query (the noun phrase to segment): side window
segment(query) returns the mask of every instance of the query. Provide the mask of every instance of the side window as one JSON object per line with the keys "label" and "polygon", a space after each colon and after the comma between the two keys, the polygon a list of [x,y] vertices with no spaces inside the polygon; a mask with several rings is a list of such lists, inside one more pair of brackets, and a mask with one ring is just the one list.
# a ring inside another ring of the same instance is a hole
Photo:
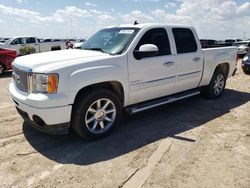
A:
{"label": "side window", "polygon": [[11,46],[12,45],[24,44],[24,42],[23,38],[17,38],[11,42]]}
{"label": "side window", "polygon": [[177,52],[178,54],[183,53],[196,52],[197,50],[197,46],[195,38],[192,31],[190,29],[182,28],[173,28],[172,30],[174,37],[177,50]]}
{"label": "side window", "polygon": [[26,42],[27,44],[36,43],[36,39],[33,37],[28,37],[30,38],[26,38]]}
{"label": "side window", "polygon": [[140,40],[138,44],[137,45],[135,50],[139,50],[139,48],[141,45],[148,44],[153,44],[157,46],[159,50],[158,56],[165,55],[170,55],[171,53],[170,47],[169,40],[166,30],[163,28],[158,28],[156,29],[152,29],[146,32]]}

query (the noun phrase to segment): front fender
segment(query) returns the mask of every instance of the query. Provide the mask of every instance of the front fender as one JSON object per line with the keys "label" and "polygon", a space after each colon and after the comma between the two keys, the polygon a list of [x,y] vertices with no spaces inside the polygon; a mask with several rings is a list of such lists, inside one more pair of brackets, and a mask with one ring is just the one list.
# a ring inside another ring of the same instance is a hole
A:
{"label": "front fender", "polygon": [[122,70],[120,66],[117,66],[112,64],[109,64],[105,65],[98,65],[79,69],[72,72],[69,77],[68,83],[71,83],[69,87],[71,87],[68,89],[74,92],[73,96],[76,96],[77,94],[81,89],[86,87],[92,85],[105,82],[109,82],[114,81],[118,82],[122,85],[124,93],[124,104],[126,104],[128,100],[126,93],[127,93],[127,84],[128,86],[127,80],[127,76],[126,71]]}

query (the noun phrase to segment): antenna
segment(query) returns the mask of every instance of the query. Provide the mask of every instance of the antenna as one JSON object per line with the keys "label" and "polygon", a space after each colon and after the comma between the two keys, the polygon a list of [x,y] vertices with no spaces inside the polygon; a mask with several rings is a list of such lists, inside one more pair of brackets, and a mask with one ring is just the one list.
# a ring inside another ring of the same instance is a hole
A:
{"label": "antenna", "polygon": [[137,20],[135,20],[134,25],[138,25],[139,23],[138,24]]}

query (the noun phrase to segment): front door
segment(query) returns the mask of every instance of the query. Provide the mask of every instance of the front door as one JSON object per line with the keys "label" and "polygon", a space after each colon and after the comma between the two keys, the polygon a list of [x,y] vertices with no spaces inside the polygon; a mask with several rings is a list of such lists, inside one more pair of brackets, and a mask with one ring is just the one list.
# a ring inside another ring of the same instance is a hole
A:
{"label": "front door", "polygon": [[[21,38],[17,38],[13,40],[10,44],[9,48],[14,49],[16,50],[18,55],[22,55],[22,48],[23,50],[25,46],[25,42],[24,38],[20,37]],[[21,53],[20,51],[21,48]]]}
{"label": "front door", "polygon": [[157,46],[159,50],[158,55],[151,57],[143,58],[139,60],[137,59],[131,53],[128,57],[129,78],[130,98],[130,104],[132,104],[160,97],[167,95],[172,94],[176,78],[175,64],[175,60],[173,56],[171,56],[171,51],[168,34],[165,28],[154,28],[156,29],[151,29],[144,33],[142,37],[134,50],[139,50],[140,45],[149,44],[153,44]]}

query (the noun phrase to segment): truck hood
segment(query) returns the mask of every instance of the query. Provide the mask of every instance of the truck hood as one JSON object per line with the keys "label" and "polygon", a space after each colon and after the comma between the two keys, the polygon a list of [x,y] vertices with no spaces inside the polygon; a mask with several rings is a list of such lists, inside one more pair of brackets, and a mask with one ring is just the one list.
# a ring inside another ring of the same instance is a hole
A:
{"label": "truck hood", "polygon": [[74,49],[72,50],[61,50],[57,51],[40,53],[28,55],[16,58],[13,65],[19,67],[28,68],[29,70],[36,71],[39,69],[40,71],[43,70],[54,68],[59,66],[63,66],[70,63],[78,62],[78,61],[82,63],[87,62],[98,60],[105,58],[112,56],[111,55],[96,51],[86,50],[82,50]]}

